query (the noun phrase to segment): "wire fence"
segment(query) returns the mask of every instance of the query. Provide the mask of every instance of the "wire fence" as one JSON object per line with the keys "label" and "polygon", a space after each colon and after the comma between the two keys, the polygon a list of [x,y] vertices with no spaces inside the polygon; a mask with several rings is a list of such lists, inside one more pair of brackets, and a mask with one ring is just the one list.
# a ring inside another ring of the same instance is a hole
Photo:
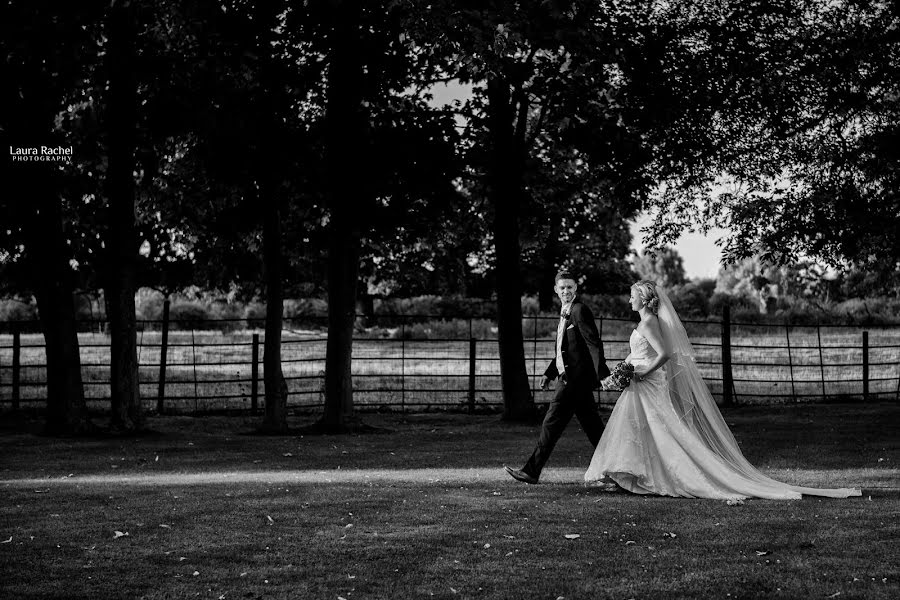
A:
{"label": "wire fence", "polygon": [[[684,321],[696,351],[696,362],[714,397],[722,404],[754,404],[833,401],[900,401],[900,327],[799,326],[731,323],[726,314],[722,321]],[[368,318],[368,327],[360,328],[354,340],[352,372],[355,405],[363,409],[411,410],[496,408],[502,404],[499,353],[495,322],[467,316],[389,315]],[[264,334],[259,323],[227,319],[173,322],[139,321],[138,356],[141,396],[148,409],[177,414],[259,410],[264,404]],[[40,407],[46,397],[46,360],[43,337],[32,322],[6,322],[0,334],[0,407]],[[323,406],[326,339],[325,316],[286,320],[282,336],[282,368],[289,389],[288,409],[315,410]],[[85,393],[90,409],[103,411],[109,407],[110,347],[103,321],[80,322],[79,340]],[[538,381],[553,355],[557,317],[535,316],[523,318],[527,370],[535,403],[549,402],[553,393],[538,390]],[[630,334],[636,323],[628,319],[597,318],[608,366],[612,367],[627,355]],[[598,391],[601,404],[614,404],[617,393]]]}

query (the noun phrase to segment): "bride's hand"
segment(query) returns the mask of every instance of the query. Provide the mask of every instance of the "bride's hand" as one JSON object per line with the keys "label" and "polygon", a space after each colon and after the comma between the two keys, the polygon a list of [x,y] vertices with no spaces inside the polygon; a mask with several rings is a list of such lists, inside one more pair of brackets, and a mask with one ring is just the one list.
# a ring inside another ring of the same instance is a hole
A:
{"label": "bride's hand", "polygon": [[635,368],[634,372],[633,377],[636,381],[643,381],[643,380],[647,374],[647,372],[643,370]]}

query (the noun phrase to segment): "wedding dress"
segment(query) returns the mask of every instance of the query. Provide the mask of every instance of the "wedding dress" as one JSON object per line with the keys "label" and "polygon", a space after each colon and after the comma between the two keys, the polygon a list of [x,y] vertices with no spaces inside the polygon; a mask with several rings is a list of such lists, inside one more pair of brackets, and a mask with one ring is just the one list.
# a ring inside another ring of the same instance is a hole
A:
{"label": "wedding dress", "polygon": [[[756,498],[779,499],[799,499],[803,494],[842,498],[862,495],[859,489],[823,489],[794,486],[768,478],[745,459],[719,411],[694,362],[694,352],[681,323],[664,291],[656,288],[660,298],[659,321],[664,341],[670,350],[670,360],[641,381],[634,379],[618,398],[584,478],[586,482],[613,480],[624,489],[634,493],[694,498],[731,499]],[[650,364],[657,354],[648,340],[635,329],[630,336],[631,361],[635,366]]]}

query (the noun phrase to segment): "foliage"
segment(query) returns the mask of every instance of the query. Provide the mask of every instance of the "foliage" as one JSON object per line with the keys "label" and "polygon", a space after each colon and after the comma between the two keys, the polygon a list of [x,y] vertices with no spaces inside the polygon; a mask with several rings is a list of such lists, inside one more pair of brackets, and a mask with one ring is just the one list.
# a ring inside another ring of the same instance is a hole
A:
{"label": "foliage", "polygon": [[[698,32],[688,61],[675,60],[675,48],[665,48],[671,75],[687,80],[701,68],[710,72],[708,91],[734,90],[708,119],[710,133],[721,142],[709,162],[698,164],[693,178],[678,178],[678,185],[662,189],[654,203],[657,213],[650,237],[657,245],[676,238],[680,230],[724,226],[728,231],[723,254],[729,262],[761,253],[768,261],[783,265],[807,257],[838,269],[848,262],[861,265],[887,263],[895,273],[900,250],[897,235],[898,120],[900,105],[900,80],[896,66],[900,52],[900,18],[891,2],[828,3],[785,0],[775,3],[702,3],[706,25]],[[660,12],[677,23],[692,3],[671,3]]]}
{"label": "foliage", "polygon": [[667,289],[671,289],[687,282],[682,257],[673,247],[665,247],[660,249],[650,248],[645,249],[636,259],[633,267],[641,279],[653,281]]}

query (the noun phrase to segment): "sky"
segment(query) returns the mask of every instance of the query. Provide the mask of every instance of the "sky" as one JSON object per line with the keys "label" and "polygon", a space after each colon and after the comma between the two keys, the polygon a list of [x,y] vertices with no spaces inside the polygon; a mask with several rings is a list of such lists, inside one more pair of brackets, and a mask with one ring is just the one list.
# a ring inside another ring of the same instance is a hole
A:
{"label": "sky", "polygon": [[[684,233],[673,246],[682,258],[686,274],[688,279],[699,278],[716,278],[719,269],[722,251],[714,242],[726,232],[720,229],[712,229],[707,237],[698,233]],[[640,228],[649,223],[650,219],[649,215],[641,215],[631,224],[632,242],[632,248],[638,251],[643,249]]]}

